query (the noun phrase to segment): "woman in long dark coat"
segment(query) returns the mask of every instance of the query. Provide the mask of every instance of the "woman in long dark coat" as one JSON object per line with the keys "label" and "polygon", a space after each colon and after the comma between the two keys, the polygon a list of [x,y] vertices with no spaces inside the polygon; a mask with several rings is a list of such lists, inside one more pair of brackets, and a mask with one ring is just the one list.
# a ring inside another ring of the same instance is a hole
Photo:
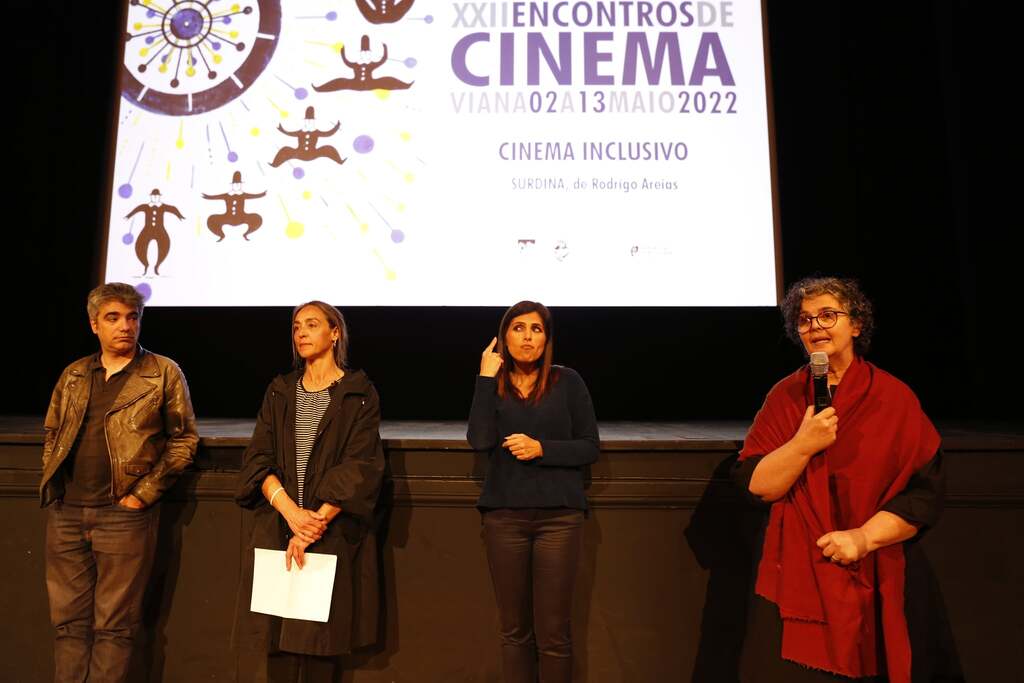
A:
{"label": "woman in long dark coat", "polygon": [[[384,456],[379,434],[379,396],[364,372],[344,369],[348,335],[343,316],[332,306],[315,300],[294,309],[292,330],[293,352],[298,370],[273,380],[267,390],[238,480],[237,502],[253,512],[252,535],[243,560],[243,578],[239,595],[234,642],[238,651],[239,681],[267,681],[331,680],[338,655],[372,643],[377,633],[379,603],[375,511],[384,469]],[[286,565],[293,571],[303,566],[305,551],[337,555],[338,560],[329,618],[326,623],[275,617],[249,611],[253,577],[254,547],[285,551]]]}

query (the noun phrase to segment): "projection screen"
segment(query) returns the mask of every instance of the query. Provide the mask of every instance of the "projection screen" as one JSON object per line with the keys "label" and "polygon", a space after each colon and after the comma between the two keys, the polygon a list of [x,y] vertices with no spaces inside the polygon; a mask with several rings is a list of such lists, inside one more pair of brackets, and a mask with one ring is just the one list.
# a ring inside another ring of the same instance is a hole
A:
{"label": "projection screen", "polygon": [[777,238],[762,5],[752,0],[717,2],[429,2],[425,0],[245,1],[127,2],[103,272],[106,279],[133,282],[154,306],[288,306],[314,297],[349,306],[499,306],[528,297],[561,306],[774,306],[777,295]]}

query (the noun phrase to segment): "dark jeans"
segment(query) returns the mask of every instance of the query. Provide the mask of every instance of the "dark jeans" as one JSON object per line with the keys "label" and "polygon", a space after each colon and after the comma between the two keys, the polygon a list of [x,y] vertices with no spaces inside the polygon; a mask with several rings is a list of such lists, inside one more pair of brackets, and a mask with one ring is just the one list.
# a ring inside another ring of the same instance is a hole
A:
{"label": "dark jeans", "polygon": [[536,683],[539,670],[541,683],[570,683],[572,675],[571,613],[575,582],[583,540],[583,511],[562,509],[501,509],[488,511],[483,514],[483,534],[500,616],[503,669],[506,683]]}
{"label": "dark jeans", "polygon": [[338,657],[326,657],[298,654],[280,651],[270,654],[249,651],[239,654],[237,661],[236,676],[237,683],[332,683],[340,670]]}
{"label": "dark jeans", "polygon": [[46,577],[51,619],[56,631],[54,654],[56,682],[63,683],[123,681],[127,674],[134,638],[139,628],[143,598],[153,561],[159,521],[159,505],[139,511],[112,505],[97,507],[80,507],[57,502],[49,509],[46,537]]}

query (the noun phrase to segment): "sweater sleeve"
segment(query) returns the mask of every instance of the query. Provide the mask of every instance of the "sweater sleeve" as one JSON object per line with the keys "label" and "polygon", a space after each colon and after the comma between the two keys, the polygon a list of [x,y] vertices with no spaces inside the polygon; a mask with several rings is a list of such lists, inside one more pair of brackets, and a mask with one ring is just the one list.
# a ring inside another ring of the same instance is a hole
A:
{"label": "sweater sleeve", "polygon": [[881,508],[883,510],[899,516],[909,523],[919,528],[919,533],[935,525],[941,515],[944,506],[945,492],[945,477],[942,462],[943,451],[940,447],[931,460],[918,471],[912,475],[905,489],[895,496]]}
{"label": "sweater sleeve", "polygon": [[597,422],[590,394],[582,378],[574,371],[563,368],[561,380],[567,382],[567,396],[572,438],[563,440],[549,439],[541,440],[543,454],[538,463],[543,466],[568,467],[578,467],[594,463],[598,458],[600,449]]}
{"label": "sweater sleeve", "polygon": [[475,387],[469,418],[467,430],[467,439],[472,448],[477,451],[490,451],[499,444],[497,420],[497,382],[495,378],[477,375]]}

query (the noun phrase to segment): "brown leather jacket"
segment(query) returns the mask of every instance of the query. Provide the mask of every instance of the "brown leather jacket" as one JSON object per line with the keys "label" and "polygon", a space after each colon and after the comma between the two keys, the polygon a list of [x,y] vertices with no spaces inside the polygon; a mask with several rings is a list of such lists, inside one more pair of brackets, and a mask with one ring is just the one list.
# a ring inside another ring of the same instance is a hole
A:
{"label": "brown leather jacket", "polygon": [[[105,431],[111,463],[112,497],[114,501],[130,493],[147,505],[155,503],[193,459],[199,441],[186,380],[179,367],[169,358],[146,351],[139,347],[139,359],[106,417]],[[44,425],[45,435],[42,463],[43,473],[40,488],[40,503],[44,507],[63,497],[63,481],[55,475],[71,450],[81,426],[89,398],[91,383],[87,371],[92,355],[75,361],[64,370],[53,392]]]}

